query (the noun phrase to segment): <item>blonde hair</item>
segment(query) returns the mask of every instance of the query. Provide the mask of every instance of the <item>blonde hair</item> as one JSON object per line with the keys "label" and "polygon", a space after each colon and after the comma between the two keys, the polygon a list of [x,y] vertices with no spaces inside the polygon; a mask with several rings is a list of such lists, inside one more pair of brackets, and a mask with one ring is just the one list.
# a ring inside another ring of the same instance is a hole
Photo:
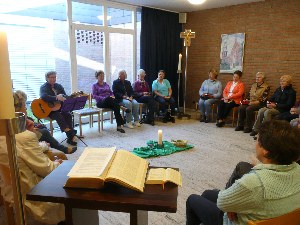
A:
{"label": "blonde hair", "polygon": [[264,72],[257,72],[256,76],[257,75],[261,75],[263,80],[264,82],[266,78],[266,76]]}
{"label": "blonde hair", "polygon": [[26,93],[20,90],[18,90],[13,93],[14,100],[14,104],[15,110],[16,112],[21,111],[22,106],[26,104],[27,98],[27,97]]}
{"label": "blonde hair", "polygon": [[217,80],[218,74],[218,73],[216,69],[212,68],[213,69],[210,69],[209,73],[212,73],[215,77]]}
{"label": "blonde hair", "polygon": [[284,75],[280,77],[280,80],[284,80],[289,84],[293,83],[292,82],[292,76],[290,75]]}

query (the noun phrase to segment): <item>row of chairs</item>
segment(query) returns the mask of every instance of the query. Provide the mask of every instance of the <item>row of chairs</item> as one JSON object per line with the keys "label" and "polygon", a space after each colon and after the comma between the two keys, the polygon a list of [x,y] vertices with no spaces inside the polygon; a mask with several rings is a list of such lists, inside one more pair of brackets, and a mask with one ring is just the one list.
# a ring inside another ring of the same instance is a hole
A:
{"label": "row of chairs", "polygon": [[[93,127],[94,115],[97,115],[98,129],[99,133],[103,131],[104,123],[104,113],[110,113],[110,123],[113,124],[113,112],[111,109],[107,108],[97,108],[97,107],[93,105],[93,101],[92,96],[93,95],[89,94],[87,100],[88,107],[79,110],[75,110],[72,112],[74,117],[78,117],[79,121],[79,124],[80,136],[83,136],[82,127],[83,122],[82,121],[83,117],[89,117],[89,122],[90,128]],[[48,117],[45,119],[49,121],[49,126],[51,135],[53,136],[54,127],[53,124],[53,120]],[[140,118],[142,118],[142,114],[143,104],[141,103],[139,104],[140,110]],[[123,109],[122,112],[123,118],[125,113]]]}
{"label": "row of chairs", "polygon": [[[232,109],[232,127],[235,127],[235,124],[238,125],[238,118],[239,120],[238,111],[238,106]],[[211,109],[212,107],[211,121],[214,121],[214,115],[215,113],[213,112],[217,111],[217,104],[212,104]],[[195,111],[198,111],[199,109],[199,105],[197,101],[195,104]],[[258,111],[255,111],[255,118],[257,118]]]}

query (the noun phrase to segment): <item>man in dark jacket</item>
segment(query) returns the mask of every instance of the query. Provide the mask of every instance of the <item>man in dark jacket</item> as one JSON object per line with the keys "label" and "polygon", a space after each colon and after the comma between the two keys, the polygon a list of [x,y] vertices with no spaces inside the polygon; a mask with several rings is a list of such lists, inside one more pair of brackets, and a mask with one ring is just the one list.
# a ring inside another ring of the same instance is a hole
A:
{"label": "man in dark jacket", "polygon": [[[53,105],[58,104],[66,100],[67,95],[64,89],[60,84],[56,83],[56,77],[57,73],[54,71],[50,71],[45,74],[45,78],[47,82],[43,84],[40,88],[40,97],[46,102]],[[49,116],[52,120],[56,120],[62,132],[65,132],[67,136],[67,143],[73,145],[77,145],[77,143],[74,138],[76,134],[76,130],[73,129],[72,121],[72,117],[70,113],[62,112],[59,110],[55,111],[52,111],[49,115]]]}
{"label": "man in dark jacket", "polygon": [[270,99],[267,103],[266,107],[262,108],[258,111],[258,115],[254,125],[253,128],[252,132],[249,134],[254,137],[257,133],[262,123],[270,120],[282,113],[289,112],[292,107],[294,106],[296,99],[296,92],[292,87],[292,77],[289,75],[283,75],[280,79],[280,87],[276,89],[276,90]]}
{"label": "man in dark jacket", "polygon": [[[125,107],[131,111],[131,112],[126,112],[126,124],[124,124],[124,127],[127,127],[132,129],[135,126],[140,126],[139,119],[139,104],[133,97],[133,89],[130,81],[126,80],[127,76],[127,74],[125,70],[120,70],[119,73],[119,78],[113,82],[113,86],[112,87],[114,95],[119,104]],[[134,120],[132,122],[132,114],[133,112],[133,118]]]}

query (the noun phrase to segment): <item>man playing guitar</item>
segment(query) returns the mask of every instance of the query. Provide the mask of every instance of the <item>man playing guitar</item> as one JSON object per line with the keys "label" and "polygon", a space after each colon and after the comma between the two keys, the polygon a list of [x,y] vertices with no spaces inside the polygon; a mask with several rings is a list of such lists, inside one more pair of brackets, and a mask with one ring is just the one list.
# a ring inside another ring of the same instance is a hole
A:
{"label": "man playing guitar", "polygon": [[[47,82],[43,84],[40,88],[40,98],[46,102],[50,104],[53,104],[53,106],[60,108],[59,106],[62,102],[66,100],[67,95],[64,89],[60,84],[56,83],[56,75],[57,75],[56,71],[50,71],[45,74],[45,78]],[[73,145],[77,145],[77,143],[74,138],[77,132],[73,129],[72,122],[72,117],[70,113],[66,112],[61,112],[59,108],[58,110],[50,112],[49,116],[52,120],[56,120],[62,132],[65,132],[67,136],[67,143]]]}

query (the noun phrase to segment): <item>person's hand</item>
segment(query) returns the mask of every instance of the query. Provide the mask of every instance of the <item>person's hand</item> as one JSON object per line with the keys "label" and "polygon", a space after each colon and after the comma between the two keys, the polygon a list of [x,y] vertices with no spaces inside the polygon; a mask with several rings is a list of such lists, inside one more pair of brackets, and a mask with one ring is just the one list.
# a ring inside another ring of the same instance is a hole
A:
{"label": "person's hand", "polygon": [[109,96],[114,99],[115,99],[115,96]]}
{"label": "person's hand", "polygon": [[56,96],[56,99],[59,101],[64,101],[67,99],[62,95],[64,94],[60,94]]}
{"label": "person's hand", "polygon": [[60,164],[64,161],[61,159],[57,159],[53,162],[56,162]]}
{"label": "person's hand", "polygon": [[170,96],[164,96],[165,99],[170,99]]}
{"label": "person's hand", "polygon": [[230,221],[234,221],[237,220],[237,214],[234,212],[227,212],[227,215]]}
{"label": "person's hand", "polygon": [[296,114],[297,112],[297,108],[294,107],[290,109],[290,113],[292,114]]}
{"label": "person's hand", "polygon": [[131,97],[128,97],[129,102],[130,101],[134,100],[133,99],[132,95]]}

